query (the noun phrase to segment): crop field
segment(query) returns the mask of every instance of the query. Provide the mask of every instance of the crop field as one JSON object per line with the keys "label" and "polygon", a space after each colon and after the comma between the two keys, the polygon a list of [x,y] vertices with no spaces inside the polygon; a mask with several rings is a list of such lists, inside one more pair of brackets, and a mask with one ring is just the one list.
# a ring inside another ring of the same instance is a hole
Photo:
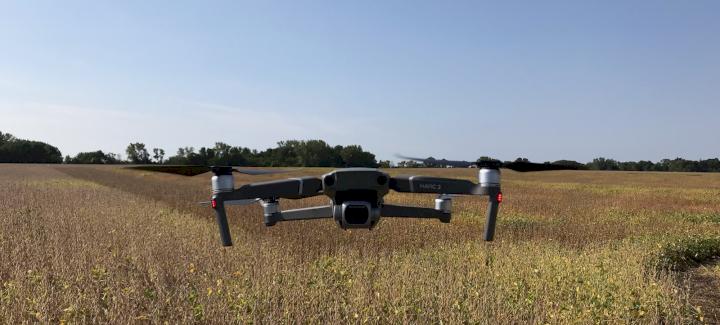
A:
{"label": "crop field", "polygon": [[[0,320],[4,323],[283,323],[613,323],[720,323],[720,265],[720,174],[562,171],[521,174],[503,170],[503,195],[495,243],[482,242],[487,197],[462,197],[454,200],[452,224],[443,224],[436,220],[383,219],[375,230],[343,231],[330,219],[282,223],[270,228],[263,226],[260,206],[228,207],[235,247],[222,248],[212,210],[195,204],[210,197],[209,174],[190,177],[127,170],[116,166],[1,165],[0,170]],[[415,173],[477,180],[476,169],[392,169],[392,174]],[[389,194],[387,202],[432,207],[433,194]],[[318,175],[330,170],[310,168],[279,176],[236,176],[236,184],[295,175]],[[281,203],[284,209],[326,204],[325,196]]]}

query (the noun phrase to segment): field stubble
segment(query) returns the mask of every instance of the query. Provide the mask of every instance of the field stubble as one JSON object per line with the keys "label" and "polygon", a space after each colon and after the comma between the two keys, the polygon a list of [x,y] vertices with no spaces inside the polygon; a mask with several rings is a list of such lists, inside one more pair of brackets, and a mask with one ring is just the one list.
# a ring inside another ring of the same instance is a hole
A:
{"label": "field stubble", "polygon": [[[506,199],[501,208],[496,243],[481,242],[486,203],[484,198],[460,198],[454,201],[455,216],[451,225],[427,220],[384,220],[374,231],[342,231],[330,220],[282,223],[270,228],[263,227],[260,208],[254,206],[229,208],[235,247],[221,248],[211,211],[194,203],[208,198],[208,175],[189,178],[132,171],[110,166],[38,166],[6,165],[0,167],[0,317],[5,323],[39,322],[338,322],[562,323],[615,322],[671,323],[718,320],[713,303],[694,294],[702,291],[687,282],[684,270],[720,253],[720,175],[585,172],[503,173]],[[388,195],[388,202],[432,206],[432,195]],[[407,171],[475,180],[475,169],[428,170]],[[281,202],[285,209],[326,203],[325,197]],[[235,183],[271,179],[266,176],[238,176]],[[326,169],[304,169],[297,174],[320,174]]]}

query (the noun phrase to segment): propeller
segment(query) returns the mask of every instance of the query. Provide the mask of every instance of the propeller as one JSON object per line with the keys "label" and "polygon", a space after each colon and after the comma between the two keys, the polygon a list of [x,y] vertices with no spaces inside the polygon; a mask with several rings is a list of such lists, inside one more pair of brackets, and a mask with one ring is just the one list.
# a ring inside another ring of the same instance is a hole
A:
{"label": "propeller", "polygon": [[464,161],[459,161],[442,159],[428,158],[423,158],[409,157],[398,154],[396,154],[397,157],[402,159],[409,160],[417,161],[426,164],[442,165],[455,167],[466,168],[472,165],[476,164],[476,162]]}
{"label": "propeller", "polygon": [[[232,200],[224,201],[225,206],[226,205],[247,205],[255,203],[261,201],[261,200],[262,199],[259,198],[255,199],[250,199],[236,200]],[[197,203],[200,205],[205,206],[210,206],[212,202],[213,201],[202,201]]]}
{"label": "propeller", "polygon": [[229,168],[233,172],[250,175],[261,175],[283,173],[289,172],[293,170],[278,170],[256,169],[240,169],[229,166],[215,166],[193,165],[141,165],[137,166],[132,166],[127,168],[146,171],[176,174],[186,176],[196,176],[210,171],[217,172],[222,169],[224,170]]}
{"label": "propeller", "polygon": [[490,168],[494,169],[505,168],[516,171],[521,172],[550,171],[548,170],[578,170],[578,166],[552,163],[535,163],[523,161],[508,162],[506,163],[496,160],[478,160],[474,162],[429,158],[422,158],[410,157],[399,155],[395,155],[399,158],[421,162],[427,165],[440,165],[464,168],[470,167],[472,165],[476,165],[480,168]]}

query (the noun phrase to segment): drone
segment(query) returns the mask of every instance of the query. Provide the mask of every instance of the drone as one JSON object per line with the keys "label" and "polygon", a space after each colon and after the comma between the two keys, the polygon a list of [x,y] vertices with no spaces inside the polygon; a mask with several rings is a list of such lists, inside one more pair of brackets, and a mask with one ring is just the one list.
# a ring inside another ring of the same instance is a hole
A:
{"label": "drone", "polygon": [[[225,208],[229,205],[245,205],[259,202],[263,209],[265,226],[273,226],[279,222],[318,219],[334,219],[341,229],[373,229],[382,218],[420,218],[437,219],[443,223],[451,223],[452,197],[459,195],[473,195],[488,196],[489,201],[483,239],[487,241],[493,241],[499,206],[503,199],[500,184],[500,167],[522,172],[553,170],[578,169],[573,166],[546,163],[542,164],[519,161],[508,163],[492,160],[464,161],[427,159],[397,156],[401,158],[422,162],[428,165],[458,167],[478,167],[479,183],[458,179],[410,175],[391,176],[382,170],[373,168],[341,168],[319,176],[306,176],[245,184],[235,188],[233,172],[252,175],[283,173],[288,170],[239,169],[229,166],[185,166],[151,165],[128,167],[143,170],[193,176],[211,171],[212,196],[209,204],[215,212],[222,246],[233,246]],[[437,194],[432,208],[388,204],[384,203],[384,197],[391,190],[401,193],[426,193]],[[279,199],[297,199],[326,195],[331,200],[329,205],[281,211]]]}

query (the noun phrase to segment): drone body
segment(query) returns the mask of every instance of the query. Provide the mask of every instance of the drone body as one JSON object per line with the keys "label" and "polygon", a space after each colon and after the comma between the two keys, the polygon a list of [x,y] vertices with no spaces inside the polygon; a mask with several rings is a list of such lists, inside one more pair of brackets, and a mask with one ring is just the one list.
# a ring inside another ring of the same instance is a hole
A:
{"label": "drone body", "polygon": [[[575,167],[547,163],[539,164],[524,161],[508,163],[496,161],[481,161],[473,162],[401,157],[422,162],[428,165],[440,165],[458,167],[478,166],[478,184],[467,180],[420,176],[391,176],[379,169],[367,168],[342,168],[318,177],[309,176],[246,184],[235,189],[233,172],[255,175],[276,173],[287,171],[250,169],[241,170],[228,166],[138,166],[130,168],[192,176],[212,171],[214,175],[211,180],[213,194],[210,203],[215,212],[220,230],[222,245],[231,246],[232,242],[225,209],[225,205],[241,205],[259,202],[263,208],[265,226],[272,226],[282,221],[333,218],[341,229],[373,229],[383,217],[406,218],[432,218],[448,224],[451,219],[452,197],[456,195],[481,195],[489,198],[484,235],[485,242],[493,240],[499,205],[502,201],[500,182],[500,167],[522,172],[550,170],[575,169]],[[437,194],[434,208],[430,208],[385,204],[384,197],[391,190],[403,193],[430,193]],[[330,199],[330,205],[281,211],[279,199],[300,199],[323,195]]]}

